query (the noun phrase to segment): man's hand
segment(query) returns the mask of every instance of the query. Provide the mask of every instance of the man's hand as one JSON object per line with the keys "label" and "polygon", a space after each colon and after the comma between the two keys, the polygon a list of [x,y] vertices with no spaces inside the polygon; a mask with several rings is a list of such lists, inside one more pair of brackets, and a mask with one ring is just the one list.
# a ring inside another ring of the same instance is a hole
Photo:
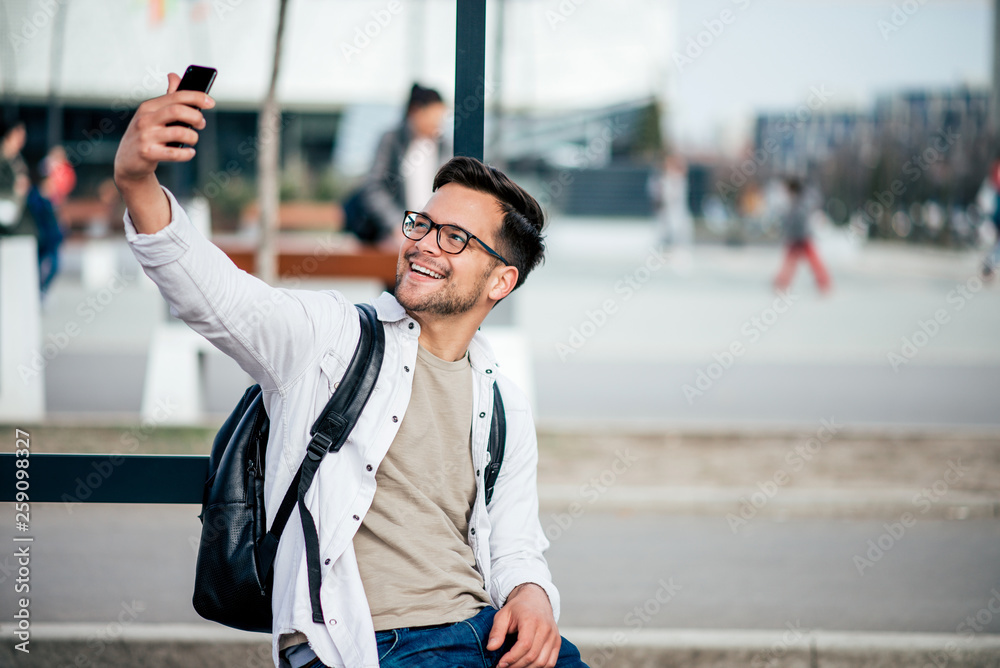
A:
{"label": "man's hand", "polygon": [[553,668],[556,664],[562,640],[555,620],[550,602],[544,590],[537,584],[528,583],[517,586],[509,595],[505,604],[495,616],[487,647],[492,652],[502,646],[507,635],[516,632],[517,640],[513,647],[500,659],[499,668]]}
{"label": "man's hand", "polygon": [[[201,110],[215,107],[215,101],[204,93],[196,91],[176,91],[181,77],[171,72],[168,76],[168,91],[166,95],[148,100],[139,106],[120,143],[114,162],[114,180],[129,210],[137,229],[141,233],[151,234],[166,226],[170,219],[169,205],[156,180],[155,171],[160,162],[189,162],[195,155],[195,148],[179,148],[166,146],[170,142],[179,142],[190,145],[197,144],[199,136],[195,129],[204,129],[206,122]],[[175,120],[190,124],[192,128],[167,125]]]}

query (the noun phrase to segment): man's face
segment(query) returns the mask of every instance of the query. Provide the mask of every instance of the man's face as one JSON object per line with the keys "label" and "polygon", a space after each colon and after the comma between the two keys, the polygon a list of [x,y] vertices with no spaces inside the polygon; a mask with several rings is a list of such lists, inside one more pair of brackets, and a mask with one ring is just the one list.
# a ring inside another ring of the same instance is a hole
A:
{"label": "man's face", "polygon": [[[458,255],[443,252],[437,244],[437,228],[418,241],[405,239],[400,249],[397,272],[396,298],[408,312],[441,315],[459,315],[467,312],[478,304],[487,304],[487,295],[494,282],[496,269],[503,266],[474,240]],[[470,232],[495,249],[496,237],[502,223],[502,214],[496,200],[491,196],[450,182],[439,188],[431,198],[423,212],[435,223],[456,225]],[[427,269],[437,276],[427,275]]]}

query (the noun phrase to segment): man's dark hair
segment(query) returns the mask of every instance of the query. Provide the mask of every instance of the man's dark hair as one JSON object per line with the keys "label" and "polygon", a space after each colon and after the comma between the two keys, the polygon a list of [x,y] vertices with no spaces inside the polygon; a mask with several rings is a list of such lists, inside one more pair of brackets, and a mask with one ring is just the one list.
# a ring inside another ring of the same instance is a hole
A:
{"label": "man's dark hair", "polygon": [[423,108],[436,103],[443,103],[443,98],[435,89],[424,87],[418,83],[414,83],[411,89],[406,112],[408,116],[413,110]]}
{"label": "man's dark hair", "polygon": [[499,170],[471,157],[455,157],[440,168],[432,185],[434,191],[451,182],[493,196],[497,201],[504,218],[497,236],[496,250],[518,269],[518,278],[515,289],[523,283],[529,273],[542,261],[545,249],[542,231],[544,220],[543,210],[534,198]]}

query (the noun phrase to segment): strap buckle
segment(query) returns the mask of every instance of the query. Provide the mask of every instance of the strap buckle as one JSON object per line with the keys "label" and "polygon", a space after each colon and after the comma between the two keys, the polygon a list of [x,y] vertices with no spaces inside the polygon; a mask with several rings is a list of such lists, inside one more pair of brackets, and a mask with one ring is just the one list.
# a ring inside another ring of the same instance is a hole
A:
{"label": "strap buckle", "polygon": [[332,438],[326,433],[321,431],[313,435],[307,447],[307,456],[314,461],[320,460],[325,454],[333,443]]}

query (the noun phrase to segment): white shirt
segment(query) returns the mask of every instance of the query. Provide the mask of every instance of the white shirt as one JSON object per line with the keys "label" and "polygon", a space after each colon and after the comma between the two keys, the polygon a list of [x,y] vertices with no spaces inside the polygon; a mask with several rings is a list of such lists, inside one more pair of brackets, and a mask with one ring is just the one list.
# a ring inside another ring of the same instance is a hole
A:
{"label": "white shirt", "polygon": [[[138,234],[125,212],[126,237],[145,272],[159,287],[174,313],[234,360],[260,384],[271,427],[266,462],[265,500],[269,524],[305,453],[309,428],[325,405],[346,369],[361,333],[356,307],[338,292],[274,288],[235,267],[225,254],[199,234],[170,192],[165,189],[171,206],[171,224],[153,235]],[[385,354],[379,379],[364,411],[341,451],[325,456],[305,499],[317,523],[322,569],[321,601],[326,623],[312,622],[304,542],[297,510],[292,513],[276,554],[273,593],[273,658],[277,667],[279,635],[301,630],[324,665],[339,668],[377,668],[378,657],[371,617],[351,543],[375,494],[375,472],[399,428],[409,401],[420,327],[387,292],[373,302],[386,331]],[[543,555],[548,545],[539,521],[536,479],[537,442],[529,406],[522,392],[500,373],[488,342],[478,332],[468,348],[473,374],[472,451],[478,489],[467,536],[493,606],[500,608],[513,588],[525,582],[537,583],[547,592],[557,620],[560,602]],[[490,506],[485,507],[483,477],[488,460],[488,441],[492,412],[492,382],[498,382],[505,406],[507,432],[505,455]]]}
{"label": "white shirt", "polygon": [[404,155],[400,168],[405,188],[404,200],[406,209],[417,211],[421,210],[433,193],[433,181],[440,166],[438,158],[438,144],[435,139],[426,137],[414,137],[410,142]]}

